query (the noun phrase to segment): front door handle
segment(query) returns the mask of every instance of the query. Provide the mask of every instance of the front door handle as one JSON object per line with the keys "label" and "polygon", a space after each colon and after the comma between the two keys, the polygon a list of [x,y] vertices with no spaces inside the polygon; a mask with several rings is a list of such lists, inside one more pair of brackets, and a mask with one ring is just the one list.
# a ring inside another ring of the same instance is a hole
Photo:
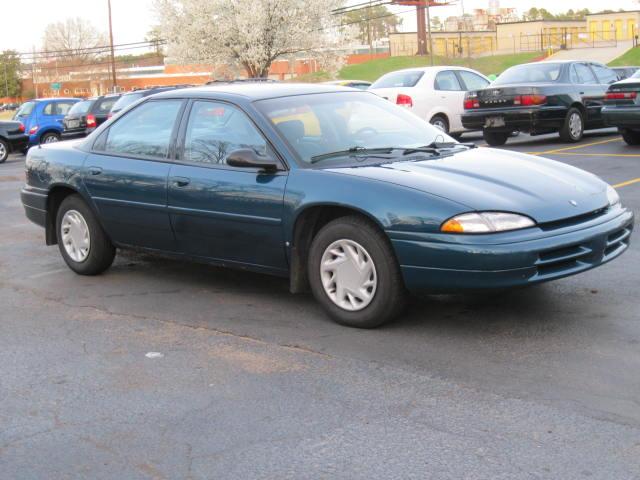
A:
{"label": "front door handle", "polygon": [[184,187],[190,184],[190,179],[185,177],[173,177],[172,180],[173,184],[178,187]]}
{"label": "front door handle", "polygon": [[98,175],[102,173],[103,169],[101,167],[97,167],[93,166],[95,167],[89,167],[89,169],[88,170],[91,175]]}

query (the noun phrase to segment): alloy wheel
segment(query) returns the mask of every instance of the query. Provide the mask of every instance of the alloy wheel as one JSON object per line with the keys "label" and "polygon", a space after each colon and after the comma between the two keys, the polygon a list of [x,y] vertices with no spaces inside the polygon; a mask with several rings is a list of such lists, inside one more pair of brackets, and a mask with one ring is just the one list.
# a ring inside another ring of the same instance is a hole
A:
{"label": "alloy wheel", "polygon": [[371,257],[364,247],[353,240],[345,239],[340,239],[329,245],[323,253],[320,264],[320,273],[325,293],[336,305],[345,310],[352,311],[362,310],[370,304],[376,292],[377,284],[377,275],[375,265]]}

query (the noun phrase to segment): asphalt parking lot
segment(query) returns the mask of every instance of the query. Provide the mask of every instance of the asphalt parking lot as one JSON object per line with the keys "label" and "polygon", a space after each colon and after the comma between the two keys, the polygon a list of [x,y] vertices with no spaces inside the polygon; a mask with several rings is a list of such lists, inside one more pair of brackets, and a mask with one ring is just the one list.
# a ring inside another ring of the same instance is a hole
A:
{"label": "asphalt parking lot", "polygon": [[[365,331],[341,327],[328,320],[309,295],[291,296],[285,280],[131,253],[120,253],[112,269],[100,277],[78,277],[65,267],[56,247],[45,247],[42,230],[25,219],[20,202],[24,157],[13,156],[0,167],[0,206],[3,220],[0,247],[0,477],[10,479],[52,478],[133,479],[334,479],[639,479],[640,467],[640,248],[637,240],[619,260],[578,276],[526,289],[479,296],[442,296],[414,299],[406,317],[381,329]],[[617,187],[624,203],[640,214],[640,148],[627,146],[614,131],[589,132],[577,146],[559,143],[556,136],[512,138],[505,148],[547,156],[592,172]],[[464,139],[483,143],[477,135]]]}

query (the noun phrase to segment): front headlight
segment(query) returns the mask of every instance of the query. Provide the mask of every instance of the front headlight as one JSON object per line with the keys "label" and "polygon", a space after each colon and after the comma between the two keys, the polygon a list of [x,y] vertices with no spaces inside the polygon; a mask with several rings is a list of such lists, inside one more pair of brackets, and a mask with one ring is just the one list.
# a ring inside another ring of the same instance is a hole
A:
{"label": "front headlight", "polygon": [[609,204],[609,206],[614,206],[621,203],[619,195],[615,189],[611,186],[610,187],[608,184],[606,194],[607,192],[607,197]]}
{"label": "front headlight", "polygon": [[526,216],[512,213],[500,212],[480,212],[478,213],[469,213],[456,216],[443,223],[441,227],[441,232],[452,233],[488,233],[508,231],[532,227],[536,225],[535,221]]}

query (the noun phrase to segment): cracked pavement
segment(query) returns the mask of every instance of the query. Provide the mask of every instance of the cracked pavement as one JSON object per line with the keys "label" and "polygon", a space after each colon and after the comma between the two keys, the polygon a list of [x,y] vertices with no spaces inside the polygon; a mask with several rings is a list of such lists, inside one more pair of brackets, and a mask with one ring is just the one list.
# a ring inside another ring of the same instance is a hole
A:
{"label": "cracked pavement", "polygon": [[[309,295],[290,296],[285,280],[121,251],[112,269],[98,277],[79,277],[66,268],[56,247],[45,247],[42,230],[25,219],[19,200],[24,157],[14,156],[0,167],[0,203],[4,221],[0,239],[0,477],[15,479],[372,479],[640,479],[640,251],[636,241],[620,260],[585,274],[533,288],[482,296],[440,296],[414,300],[406,317],[374,332],[349,329],[330,322]],[[637,175],[637,161],[611,161],[602,147],[602,157],[560,158],[610,180]],[[526,150],[556,146],[555,140],[521,138],[508,148]],[[640,186],[621,188],[622,201],[639,211]],[[162,352],[162,358],[146,358],[148,352]],[[609,137],[586,135],[585,142]]]}

